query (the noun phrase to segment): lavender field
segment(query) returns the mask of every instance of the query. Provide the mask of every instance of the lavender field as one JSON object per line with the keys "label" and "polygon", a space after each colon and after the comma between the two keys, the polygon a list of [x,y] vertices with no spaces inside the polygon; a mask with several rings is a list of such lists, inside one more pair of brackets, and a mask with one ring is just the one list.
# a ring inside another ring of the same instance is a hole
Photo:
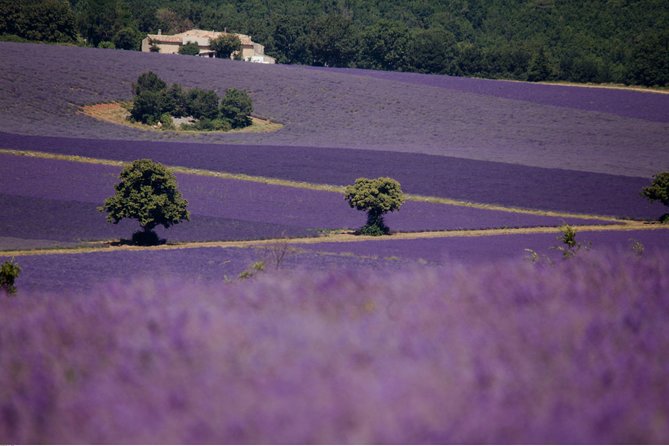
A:
{"label": "lavender field", "polygon": [[[388,75],[358,76],[334,70],[316,70],[295,66],[267,66],[219,60],[201,60],[131,52],[7,43],[0,43],[0,57],[3,67],[0,77],[0,131],[16,134],[133,140],[192,140],[192,136],[144,132],[94,120],[78,112],[78,107],[92,103],[130,99],[132,82],[144,71],[153,70],[168,82],[179,82],[188,87],[212,88],[221,93],[230,86],[249,89],[258,114],[285,124],[280,132],[269,134],[201,135],[195,140],[201,142],[288,147],[326,147],[336,156],[345,158],[348,152],[333,149],[354,148],[372,152],[395,152],[430,155],[647,178],[669,160],[667,153],[669,96],[637,92],[620,92],[516,83],[496,83],[492,92],[488,81],[476,80],[449,82],[435,76],[413,76],[417,81],[405,82],[407,75]],[[271,156],[271,148],[266,148],[264,156]]]}
{"label": "lavender field", "polygon": [[26,293],[14,299],[0,299],[0,390],[1,397],[0,438],[9,443],[570,443],[666,443],[669,439],[669,390],[666,379],[669,350],[667,327],[669,257],[664,252],[644,257],[612,253],[545,266],[516,261],[470,267],[459,266],[388,273],[306,272],[295,276],[269,275],[252,282],[195,284],[169,280],[108,284],[83,294],[62,291],[52,295]]}
{"label": "lavender field", "polygon": [[[21,267],[16,296],[0,295],[0,443],[669,443],[669,352],[668,313],[669,229],[654,222],[668,209],[639,195],[654,173],[669,169],[669,95],[652,93],[357,70],[257,64],[134,52],[0,42],[0,263],[14,259]],[[149,132],[96,120],[79,112],[82,105],[131,99],[131,83],[149,69],[167,81],[224,92],[229,86],[249,90],[257,115],[285,124],[275,133],[201,134]],[[168,242],[155,248],[124,245],[139,225],[133,220],[112,226],[96,208],[113,192],[121,167],[104,162],[142,159],[201,170],[266,177],[262,182],[177,172],[178,188],[188,202],[192,220],[156,232]],[[495,209],[413,200],[385,218],[394,234],[367,240],[350,234],[365,223],[365,214],[350,208],[341,194],[315,186],[345,186],[362,177],[395,177],[406,193],[499,206]],[[579,225],[576,238],[584,247],[568,260],[559,248],[562,224]],[[96,164],[46,158],[48,154],[93,157]],[[548,216],[514,210],[509,207],[592,216]],[[275,184],[277,179],[309,183],[296,187]],[[5,149],[37,152],[27,157]]]}
{"label": "lavender field", "polygon": [[[0,177],[6,181],[0,201],[3,211],[0,217],[0,249],[16,249],[21,247],[21,240],[30,247],[51,246],[55,240],[64,246],[76,242],[128,238],[139,226],[126,220],[112,226],[96,208],[113,192],[121,167],[78,163],[74,162],[18,156],[0,155]],[[315,235],[320,231],[339,229],[356,229],[365,223],[365,214],[352,209],[346,204],[341,193],[303,189],[244,181],[180,174],[177,178],[192,215],[191,220],[159,233],[172,241],[197,241],[258,239]],[[400,211],[387,217],[387,221],[395,231],[475,229],[513,227],[558,226],[566,221],[571,224],[608,223],[595,220],[569,219],[531,215],[422,202],[407,202]]]}

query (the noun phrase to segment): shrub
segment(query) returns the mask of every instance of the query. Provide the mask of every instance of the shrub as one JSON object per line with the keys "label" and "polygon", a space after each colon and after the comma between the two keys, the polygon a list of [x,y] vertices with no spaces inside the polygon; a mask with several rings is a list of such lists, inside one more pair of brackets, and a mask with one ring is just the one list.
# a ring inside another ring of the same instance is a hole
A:
{"label": "shrub", "polygon": [[160,118],[160,120],[161,128],[167,130],[171,130],[175,129],[175,127],[172,116],[168,113],[163,113]]}
{"label": "shrub", "polygon": [[359,231],[360,234],[377,236],[389,233],[389,228],[385,225],[383,217],[385,213],[392,212],[399,209],[404,201],[403,193],[399,182],[391,178],[385,177],[380,177],[376,179],[358,178],[353,185],[347,186],[345,190],[345,198],[351,207],[367,212],[367,223]]}
{"label": "shrub", "polygon": [[214,90],[204,90],[197,88],[193,88],[187,92],[187,106],[188,114],[197,119],[208,119],[212,120],[217,118],[219,114],[219,105],[220,99]]}
{"label": "shrub", "polygon": [[165,111],[165,97],[163,92],[158,91],[144,90],[135,97],[130,113],[132,119],[136,121],[151,125],[153,125],[160,121],[162,116]]}
{"label": "shrub", "polygon": [[98,48],[111,49],[115,49],[116,47],[114,43],[110,41],[102,41],[98,44]]}
{"label": "shrub", "polygon": [[137,219],[144,233],[133,235],[133,242],[141,244],[155,244],[158,239],[152,232],[156,226],[161,225],[167,228],[184,220],[188,221],[190,216],[187,207],[188,202],[183,198],[177,188],[176,178],[172,172],[161,164],[148,159],[134,161],[125,167],[120,174],[120,181],[115,187],[116,193],[111,197],[107,198],[102,206],[97,209],[102,212],[108,212],[107,220],[115,224],[125,218]]}
{"label": "shrub", "polygon": [[[580,249],[584,247],[581,243],[577,242],[576,237],[576,230],[571,226],[565,224],[559,228],[562,234],[557,239],[565,246],[559,246],[553,247],[561,252],[564,258],[570,258],[574,256]],[[586,249],[590,247],[589,245],[585,245]]]}
{"label": "shrub", "polygon": [[195,42],[187,42],[187,43],[179,48],[178,53],[184,55],[188,55],[195,56],[199,55],[200,50],[199,45]]}
{"label": "shrub", "polygon": [[4,290],[8,294],[16,294],[16,289],[15,282],[19,275],[21,271],[20,266],[12,260],[10,261],[5,261],[0,267],[0,289]]}
{"label": "shrub", "polygon": [[[650,186],[643,188],[641,193],[650,201],[659,201],[669,207],[669,172],[662,172],[653,176],[653,180]],[[660,220],[666,223],[669,222],[669,213],[662,215]]]}
{"label": "shrub", "polygon": [[222,117],[228,120],[233,128],[242,128],[251,125],[252,122],[251,115],[253,107],[251,98],[246,91],[232,88],[226,90],[226,92],[221,102],[220,112]]}
{"label": "shrub", "polygon": [[142,74],[138,78],[137,83],[133,83],[133,91],[136,96],[147,90],[157,92],[164,90],[166,88],[167,84],[154,73],[151,70]]}

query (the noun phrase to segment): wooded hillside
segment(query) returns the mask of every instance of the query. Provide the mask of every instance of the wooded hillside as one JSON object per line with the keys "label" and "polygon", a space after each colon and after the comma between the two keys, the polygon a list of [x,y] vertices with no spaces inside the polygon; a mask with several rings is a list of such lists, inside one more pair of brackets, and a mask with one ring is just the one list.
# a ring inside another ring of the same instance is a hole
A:
{"label": "wooded hillside", "polygon": [[89,45],[135,49],[146,32],[175,33],[194,27],[243,33],[266,46],[266,53],[275,57],[281,63],[354,67],[535,81],[562,80],[581,82],[606,82],[666,86],[669,81],[669,3],[665,0],[396,0],[391,3],[380,0],[72,0],[36,0],[19,3],[9,0],[0,0],[0,33],[32,40],[73,41],[76,34]]}

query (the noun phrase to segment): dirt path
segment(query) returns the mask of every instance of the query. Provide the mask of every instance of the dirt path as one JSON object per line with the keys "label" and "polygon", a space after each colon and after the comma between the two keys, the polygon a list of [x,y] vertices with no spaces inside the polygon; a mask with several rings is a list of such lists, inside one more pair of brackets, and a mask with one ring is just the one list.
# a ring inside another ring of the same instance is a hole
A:
{"label": "dirt path", "polygon": [[[387,236],[378,237],[368,236],[358,236],[351,233],[335,234],[319,237],[291,238],[233,241],[220,241],[173,243],[148,247],[125,245],[114,245],[112,241],[93,242],[90,246],[70,248],[50,248],[30,250],[22,250],[0,251],[0,257],[18,257],[31,255],[49,255],[82,254],[101,252],[132,251],[153,251],[187,249],[204,248],[250,248],[284,244],[293,245],[310,244],[360,242],[371,241],[379,243],[396,240],[409,240],[435,238],[476,237],[521,234],[559,233],[559,227],[534,227],[530,228],[517,228],[466,230],[434,231],[397,233]],[[657,224],[631,223],[612,225],[583,225],[571,226],[578,232],[611,231],[652,230],[669,230],[669,226]]]}

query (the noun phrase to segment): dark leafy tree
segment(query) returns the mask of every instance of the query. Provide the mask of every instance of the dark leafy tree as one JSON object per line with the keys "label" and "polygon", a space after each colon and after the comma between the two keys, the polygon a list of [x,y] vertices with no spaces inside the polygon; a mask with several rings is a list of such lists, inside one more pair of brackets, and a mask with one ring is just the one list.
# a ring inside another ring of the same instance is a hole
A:
{"label": "dark leafy tree", "polygon": [[206,119],[213,120],[217,118],[219,114],[219,107],[220,99],[214,90],[205,90],[197,88],[194,88],[189,90],[186,96],[187,98],[187,106],[188,114],[196,119]]}
{"label": "dark leafy tree", "polygon": [[229,59],[233,53],[241,51],[241,43],[240,38],[233,34],[224,34],[219,37],[211,41],[211,47],[214,52],[217,58],[222,58]]}
{"label": "dark leafy tree", "polygon": [[252,124],[251,114],[253,110],[252,100],[246,91],[231,88],[226,90],[226,92],[221,102],[220,112],[222,118],[230,122],[232,128],[242,128]]}
{"label": "dark leafy tree", "polygon": [[154,244],[159,240],[153,229],[160,225],[166,228],[184,221],[188,221],[190,217],[187,207],[188,203],[181,195],[178,189],[175,175],[168,169],[161,164],[148,159],[134,161],[124,167],[119,177],[120,181],[115,187],[115,194],[105,200],[104,204],[98,210],[107,214],[107,221],[116,224],[123,219],[137,219],[143,231],[133,235],[133,241],[139,244]]}
{"label": "dark leafy tree", "polygon": [[19,275],[21,271],[20,267],[13,259],[5,262],[0,266],[0,289],[4,290],[8,294],[16,294],[16,289],[15,282]]}
{"label": "dark leafy tree", "polygon": [[112,41],[117,49],[130,50],[135,50],[139,49],[142,38],[142,35],[135,29],[131,27],[125,27],[115,34]]}
{"label": "dark leafy tree", "polygon": [[364,68],[394,71],[405,71],[409,66],[410,33],[408,28],[402,23],[397,21],[381,20],[372,25],[364,30],[361,37],[361,53],[359,59],[359,65]]}
{"label": "dark leafy tree", "polygon": [[130,25],[132,21],[132,17],[130,12],[123,0],[77,0],[75,9],[79,31],[89,44],[95,46],[99,46],[100,42],[106,41],[111,42],[116,34],[125,27]]}
{"label": "dark leafy tree", "polygon": [[421,29],[416,31],[410,43],[409,58],[410,56],[410,65],[413,70],[424,73],[432,73],[445,74],[454,72],[455,47],[456,43],[455,38],[452,33],[438,28],[433,28],[425,30]]}
{"label": "dark leafy tree", "polygon": [[159,92],[165,89],[167,85],[161,78],[152,71],[147,71],[149,72],[142,73],[138,78],[137,82],[133,84],[133,91],[135,95],[138,95],[145,91]]}
{"label": "dark leafy tree", "polygon": [[633,48],[628,70],[627,81],[630,83],[648,86],[665,86],[669,85],[669,30],[665,30],[645,35]]}
{"label": "dark leafy tree", "polygon": [[26,39],[32,40],[54,42],[74,42],[77,38],[77,32],[75,16],[68,2],[59,0],[43,0],[26,4],[18,23],[19,29],[19,34]]}
{"label": "dark leafy tree", "polygon": [[180,84],[172,84],[164,91],[164,111],[169,113],[175,117],[182,117],[188,115],[188,105],[186,95]]}
{"label": "dark leafy tree", "polygon": [[312,63],[317,66],[344,67],[352,65],[354,63],[358,45],[358,34],[351,19],[341,14],[332,14],[317,18],[311,23],[309,39],[312,58]]}
{"label": "dark leafy tree", "polygon": [[276,57],[278,63],[295,64],[306,64],[310,63],[309,41],[308,30],[303,21],[291,16],[283,16],[281,19],[277,20],[273,34],[273,47],[271,51],[266,51]]}
{"label": "dark leafy tree", "polygon": [[178,53],[182,55],[188,55],[195,56],[199,55],[200,51],[199,45],[195,42],[187,42],[187,43],[179,48]]}
{"label": "dark leafy tree", "polygon": [[[666,206],[669,206],[669,172],[662,172],[653,176],[653,180],[650,186],[648,186],[642,189],[642,195],[651,201],[659,201]],[[669,222],[669,213],[662,215],[661,220],[664,222]]]}
{"label": "dark leafy tree", "polygon": [[158,28],[167,34],[171,34],[180,33],[193,28],[194,25],[192,21],[186,18],[169,8],[158,8],[155,13]]}
{"label": "dark leafy tree", "polygon": [[351,207],[359,210],[367,212],[367,223],[359,231],[360,234],[377,236],[389,233],[389,228],[385,225],[383,215],[389,212],[398,211],[404,201],[404,197],[399,182],[391,178],[385,177],[381,177],[374,179],[362,178],[358,178],[353,185],[345,187],[345,198]]}
{"label": "dark leafy tree", "polygon": [[552,72],[549,60],[542,46],[535,57],[531,62],[529,69],[528,76],[528,80],[534,82],[544,81],[552,79]]}
{"label": "dark leafy tree", "polygon": [[135,121],[151,125],[157,124],[161,119],[162,116],[166,111],[165,95],[163,91],[144,90],[135,96],[132,107],[130,111],[131,118]]}

